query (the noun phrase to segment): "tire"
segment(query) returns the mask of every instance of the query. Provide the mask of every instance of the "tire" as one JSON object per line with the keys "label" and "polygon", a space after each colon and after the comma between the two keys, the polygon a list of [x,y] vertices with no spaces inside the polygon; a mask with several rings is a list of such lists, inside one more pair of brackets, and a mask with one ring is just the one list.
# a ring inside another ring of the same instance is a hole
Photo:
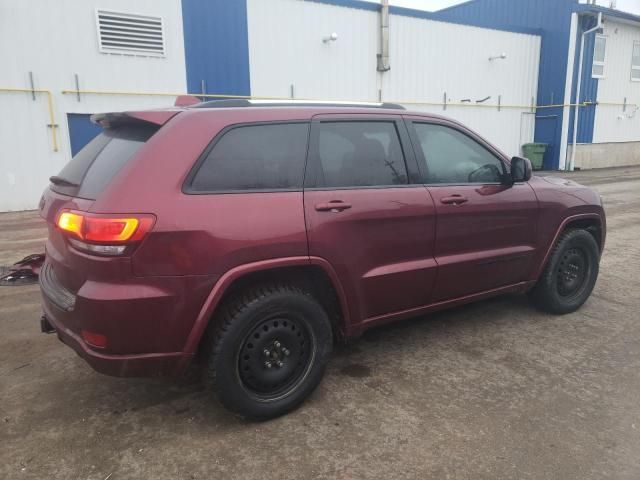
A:
{"label": "tire", "polygon": [[211,350],[205,371],[206,378],[225,407],[245,417],[258,420],[272,418],[285,414],[298,406],[310,395],[320,382],[331,353],[333,340],[331,325],[325,310],[311,295],[293,286],[270,284],[249,289],[226,303],[215,320]]}
{"label": "tire", "polygon": [[569,230],[561,235],[555,246],[547,264],[537,283],[530,293],[530,297],[535,306],[544,311],[556,314],[565,314],[575,311],[582,306],[590,295],[595,285],[599,270],[600,250],[593,236],[585,230]]}

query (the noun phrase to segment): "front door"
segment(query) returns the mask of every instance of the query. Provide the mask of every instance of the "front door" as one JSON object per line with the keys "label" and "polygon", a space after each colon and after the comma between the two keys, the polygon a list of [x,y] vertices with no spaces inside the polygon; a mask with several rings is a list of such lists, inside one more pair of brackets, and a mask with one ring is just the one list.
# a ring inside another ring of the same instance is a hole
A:
{"label": "front door", "polygon": [[433,255],[435,211],[432,199],[420,180],[405,125],[400,116],[320,115],[313,119],[305,184],[304,201],[310,255],[325,258],[334,267],[347,295],[351,317],[356,322],[423,305],[429,302],[436,272]]}
{"label": "front door", "polygon": [[437,281],[432,301],[443,301],[518,283],[527,279],[532,263],[535,250],[536,226],[538,207],[536,196],[528,183],[518,183],[510,186],[502,182],[508,165],[499,153],[470,132],[455,124],[421,122],[414,119],[409,125],[419,164],[423,170],[427,187],[433,198],[437,214],[437,226],[434,253],[438,266]]}

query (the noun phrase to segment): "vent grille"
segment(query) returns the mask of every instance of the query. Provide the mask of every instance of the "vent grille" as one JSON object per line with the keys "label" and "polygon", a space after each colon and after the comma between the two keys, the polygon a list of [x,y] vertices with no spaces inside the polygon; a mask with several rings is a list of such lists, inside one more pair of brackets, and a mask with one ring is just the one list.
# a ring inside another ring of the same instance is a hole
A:
{"label": "vent grille", "polygon": [[99,46],[100,52],[152,56],[165,56],[165,51],[163,19],[159,17],[123,13],[101,10],[96,11]]}

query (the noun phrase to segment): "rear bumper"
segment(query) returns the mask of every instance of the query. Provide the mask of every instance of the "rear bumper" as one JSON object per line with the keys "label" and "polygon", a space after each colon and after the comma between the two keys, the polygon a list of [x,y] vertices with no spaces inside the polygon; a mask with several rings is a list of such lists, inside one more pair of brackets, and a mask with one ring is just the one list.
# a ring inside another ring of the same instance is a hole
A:
{"label": "rear bumper", "polygon": [[[118,283],[87,280],[76,294],[65,288],[57,277],[49,261],[43,265],[40,277],[43,310],[45,317],[44,325],[50,332],[54,328],[60,340],[70,347],[94,369],[103,374],[128,377],[173,376],[183,372],[194,356],[195,351],[186,351],[185,344],[204,299],[211,288],[212,279],[205,277],[162,277],[130,278]],[[106,337],[106,346],[101,348],[86,342],[83,337],[83,330]]]}
{"label": "rear bumper", "polygon": [[171,376],[180,374],[184,364],[188,365],[193,356],[182,352],[168,353],[152,353],[132,355],[116,355],[101,353],[91,348],[75,333],[64,326],[60,320],[56,318],[55,307],[51,305],[47,298],[43,296],[43,308],[46,319],[55,330],[59,340],[71,348],[95,370],[100,373],[113,376],[126,377]]}

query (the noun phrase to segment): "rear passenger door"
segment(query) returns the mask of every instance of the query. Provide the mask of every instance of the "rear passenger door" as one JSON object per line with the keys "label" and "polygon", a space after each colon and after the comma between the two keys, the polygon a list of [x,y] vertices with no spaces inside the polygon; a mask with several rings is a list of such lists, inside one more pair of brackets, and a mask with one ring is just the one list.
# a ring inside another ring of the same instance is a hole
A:
{"label": "rear passenger door", "polygon": [[351,317],[356,321],[360,319],[374,320],[379,316],[428,304],[436,273],[433,255],[435,218],[434,203],[421,182],[405,125],[399,116],[365,115],[318,115],[312,122],[304,195],[305,213],[310,255],[324,258],[334,266],[348,297]]}

